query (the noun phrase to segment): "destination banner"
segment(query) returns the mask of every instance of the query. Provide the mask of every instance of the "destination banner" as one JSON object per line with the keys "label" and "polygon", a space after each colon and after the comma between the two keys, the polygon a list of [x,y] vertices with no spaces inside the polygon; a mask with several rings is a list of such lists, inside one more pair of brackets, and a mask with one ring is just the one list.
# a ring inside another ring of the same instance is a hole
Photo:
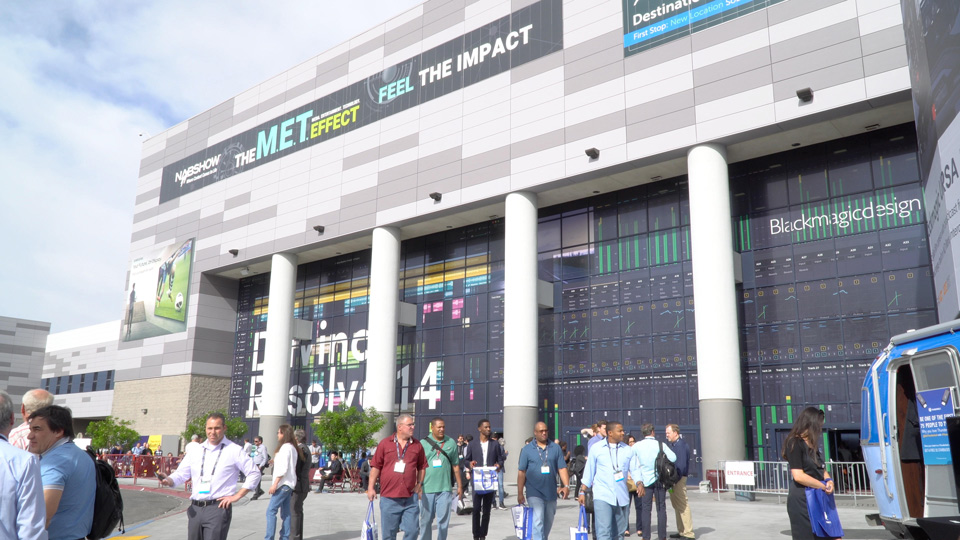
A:
{"label": "destination banner", "polygon": [[666,43],[781,2],[785,0],[623,0],[624,56],[628,56]]}
{"label": "destination banner", "polygon": [[319,99],[163,168],[160,199],[163,203],[253,168],[338,136],[471,85],[557,51],[563,49],[562,0],[542,0],[535,3]]}

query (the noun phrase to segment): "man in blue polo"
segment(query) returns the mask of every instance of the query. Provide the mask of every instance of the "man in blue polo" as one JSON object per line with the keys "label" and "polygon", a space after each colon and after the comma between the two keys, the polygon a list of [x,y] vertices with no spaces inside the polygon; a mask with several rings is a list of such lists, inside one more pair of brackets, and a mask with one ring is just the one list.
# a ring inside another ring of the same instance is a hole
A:
{"label": "man in blue polo", "polygon": [[[517,500],[520,505],[528,502],[533,511],[533,523],[532,540],[548,540],[556,510],[558,494],[566,499],[569,493],[569,478],[565,461],[559,446],[549,439],[547,425],[543,422],[536,422],[534,429],[534,440],[523,447],[519,456],[517,481],[518,489]],[[561,479],[559,489],[556,481],[558,473]]]}
{"label": "man in blue polo", "polygon": [[[594,499],[594,512],[597,536],[598,540],[612,540],[621,538],[626,529],[630,498],[626,482],[627,473],[633,478],[641,478],[640,464],[632,448],[623,443],[624,433],[622,423],[611,421],[606,426],[607,437],[605,441],[594,444],[589,453],[582,481],[581,493],[578,498],[581,505],[585,504],[584,488],[592,488]],[[638,495],[643,495],[643,486],[637,484]]]}
{"label": "man in blue polo", "polygon": [[75,540],[84,538],[89,534],[92,525],[96,485],[95,465],[92,457],[73,443],[74,434],[71,411],[63,406],[52,405],[33,412],[29,418],[30,430],[27,436],[30,452],[40,456],[40,466],[46,512],[46,521],[49,540]]}

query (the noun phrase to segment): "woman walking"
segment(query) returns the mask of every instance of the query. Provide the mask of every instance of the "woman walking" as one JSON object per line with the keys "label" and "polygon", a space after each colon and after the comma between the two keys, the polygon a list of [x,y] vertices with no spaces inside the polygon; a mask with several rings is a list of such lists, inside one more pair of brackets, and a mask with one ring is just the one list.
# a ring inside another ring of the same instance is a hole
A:
{"label": "woman walking", "polygon": [[273,540],[276,532],[276,513],[279,508],[282,522],[280,534],[280,540],[289,540],[291,529],[291,494],[296,485],[296,468],[297,456],[300,451],[295,444],[294,432],[290,425],[282,424],[277,431],[278,445],[274,455],[273,481],[269,491],[271,498],[266,511],[267,526],[265,540]]}
{"label": "woman walking", "polygon": [[834,484],[826,470],[824,462],[819,450],[819,444],[824,417],[823,411],[814,407],[808,407],[802,411],[784,443],[783,458],[787,460],[792,478],[789,489],[787,507],[793,540],[810,540],[822,538],[814,534],[807,507],[806,488],[822,489],[829,494],[833,493]]}

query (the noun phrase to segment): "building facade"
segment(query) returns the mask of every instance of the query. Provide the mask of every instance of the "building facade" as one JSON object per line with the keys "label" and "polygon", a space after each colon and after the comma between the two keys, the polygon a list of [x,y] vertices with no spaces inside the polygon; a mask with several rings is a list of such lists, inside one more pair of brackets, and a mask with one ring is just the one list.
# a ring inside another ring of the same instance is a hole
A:
{"label": "building facade", "polygon": [[799,408],[821,404],[828,412],[827,452],[848,444],[859,418],[859,388],[865,366],[893,333],[937,322],[901,8],[897,0],[606,1],[602,0],[431,0],[144,142],[114,380],[114,411],[162,384],[165,402],[185,404],[171,425],[210,408],[227,407],[264,434],[283,421],[305,426],[314,415],[340,404],[447,417],[451,432],[472,433],[478,419],[490,418],[515,455],[536,419],[545,419],[557,437],[576,444],[579,430],[599,418],[618,418],[632,431],[647,421],[679,424],[708,469],[720,459],[775,458],[780,438]]}
{"label": "building facade", "polygon": [[0,316],[0,387],[7,391],[14,403],[18,422],[21,399],[25,392],[38,387],[44,362],[43,358],[51,324],[46,322]]}

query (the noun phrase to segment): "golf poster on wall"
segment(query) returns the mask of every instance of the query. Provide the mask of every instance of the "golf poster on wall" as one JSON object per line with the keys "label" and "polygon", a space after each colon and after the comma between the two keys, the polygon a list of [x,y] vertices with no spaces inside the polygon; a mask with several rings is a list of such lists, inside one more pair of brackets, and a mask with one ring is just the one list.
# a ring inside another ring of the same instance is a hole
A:
{"label": "golf poster on wall", "polygon": [[171,244],[162,248],[154,254],[137,258],[131,263],[129,283],[125,296],[126,300],[121,331],[121,340],[130,341],[179,332],[186,330],[186,317],[188,306],[189,289],[193,258],[194,238],[184,242]]}

